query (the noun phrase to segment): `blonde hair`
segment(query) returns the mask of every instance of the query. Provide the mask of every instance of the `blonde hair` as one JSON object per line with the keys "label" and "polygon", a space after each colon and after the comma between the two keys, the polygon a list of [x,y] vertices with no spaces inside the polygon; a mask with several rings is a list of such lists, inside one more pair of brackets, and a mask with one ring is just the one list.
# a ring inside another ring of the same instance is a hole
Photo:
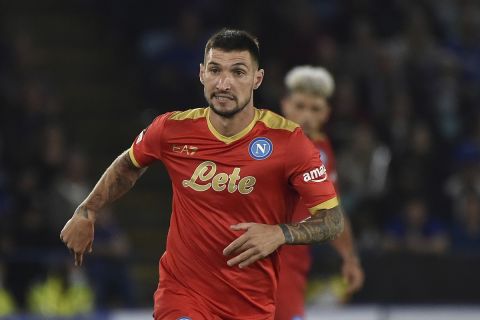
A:
{"label": "blonde hair", "polygon": [[299,91],[321,96],[328,99],[333,94],[335,87],[334,81],[332,76],[325,68],[309,66],[297,66],[288,72],[285,77],[285,84],[289,92]]}

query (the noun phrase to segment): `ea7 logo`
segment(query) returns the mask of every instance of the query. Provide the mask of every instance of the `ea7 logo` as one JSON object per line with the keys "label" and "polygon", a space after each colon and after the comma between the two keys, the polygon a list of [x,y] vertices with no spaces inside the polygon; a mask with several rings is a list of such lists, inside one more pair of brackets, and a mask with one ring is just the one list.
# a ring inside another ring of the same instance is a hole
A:
{"label": "ea7 logo", "polygon": [[182,154],[183,153],[187,155],[191,155],[195,154],[198,150],[198,147],[189,145],[174,145],[176,144],[172,145],[172,150],[173,152]]}
{"label": "ea7 logo", "polygon": [[321,166],[303,174],[303,178],[305,182],[310,182],[308,181],[317,182],[322,182],[326,180],[327,178],[327,174],[326,169],[324,165]]}

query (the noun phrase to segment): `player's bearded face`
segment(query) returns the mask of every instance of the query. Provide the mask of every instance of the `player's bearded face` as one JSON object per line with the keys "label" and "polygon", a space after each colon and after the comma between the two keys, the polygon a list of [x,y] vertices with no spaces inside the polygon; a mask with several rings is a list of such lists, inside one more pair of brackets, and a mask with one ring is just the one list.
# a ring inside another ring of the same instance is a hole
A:
{"label": "player's bearded face", "polygon": [[227,52],[217,49],[211,49],[207,54],[205,58],[205,64],[201,66],[200,74],[200,78],[204,86],[204,95],[211,109],[220,116],[230,118],[240,112],[249,105],[253,104],[252,100],[256,77],[258,70],[248,51],[237,51]]}
{"label": "player's bearded face", "polygon": [[225,91],[220,90],[212,92],[209,97],[205,90],[205,97],[208,103],[210,108],[216,113],[221,116],[228,118],[232,117],[236,114],[242,111],[246,106],[250,104],[251,100],[251,95],[246,97],[241,97],[244,99],[239,100],[238,96]]}

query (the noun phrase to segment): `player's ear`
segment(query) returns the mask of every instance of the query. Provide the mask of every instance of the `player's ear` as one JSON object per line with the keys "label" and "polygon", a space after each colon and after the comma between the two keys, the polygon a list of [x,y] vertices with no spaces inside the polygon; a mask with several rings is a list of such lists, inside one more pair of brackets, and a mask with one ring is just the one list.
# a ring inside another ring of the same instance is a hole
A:
{"label": "player's ear", "polygon": [[260,69],[256,71],[255,71],[254,88],[255,90],[259,88],[263,80],[264,76],[264,69]]}
{"label": "player's ear", "polygon": [[205,68],[203,64],[204,63],[200,63],[199,74],[199,78],[201,83],[204,84],[204,78]]}

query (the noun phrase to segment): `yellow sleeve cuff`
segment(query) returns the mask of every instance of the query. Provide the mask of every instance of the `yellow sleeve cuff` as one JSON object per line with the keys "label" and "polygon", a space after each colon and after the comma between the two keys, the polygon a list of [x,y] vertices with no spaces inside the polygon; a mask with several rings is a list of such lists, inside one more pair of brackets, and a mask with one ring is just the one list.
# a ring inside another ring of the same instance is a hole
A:
{"label": "yellow sleeve cuff", "polygon": [[337,197],[335,197],[333,198],[315,206],[311,208],[309,208],[310,213],[313,214],[317,211],[319,210],[326,209],[330,209],[335,207],[339,205],[339,202]]}
{"label": "yellow sleeve cuff", "polygon": [[129,155],[132,162],[137,168],[142,168],[142,167],[137,161],[135,158],[133,151],[133,147],[134,146],[130,147],[129,151]]}

